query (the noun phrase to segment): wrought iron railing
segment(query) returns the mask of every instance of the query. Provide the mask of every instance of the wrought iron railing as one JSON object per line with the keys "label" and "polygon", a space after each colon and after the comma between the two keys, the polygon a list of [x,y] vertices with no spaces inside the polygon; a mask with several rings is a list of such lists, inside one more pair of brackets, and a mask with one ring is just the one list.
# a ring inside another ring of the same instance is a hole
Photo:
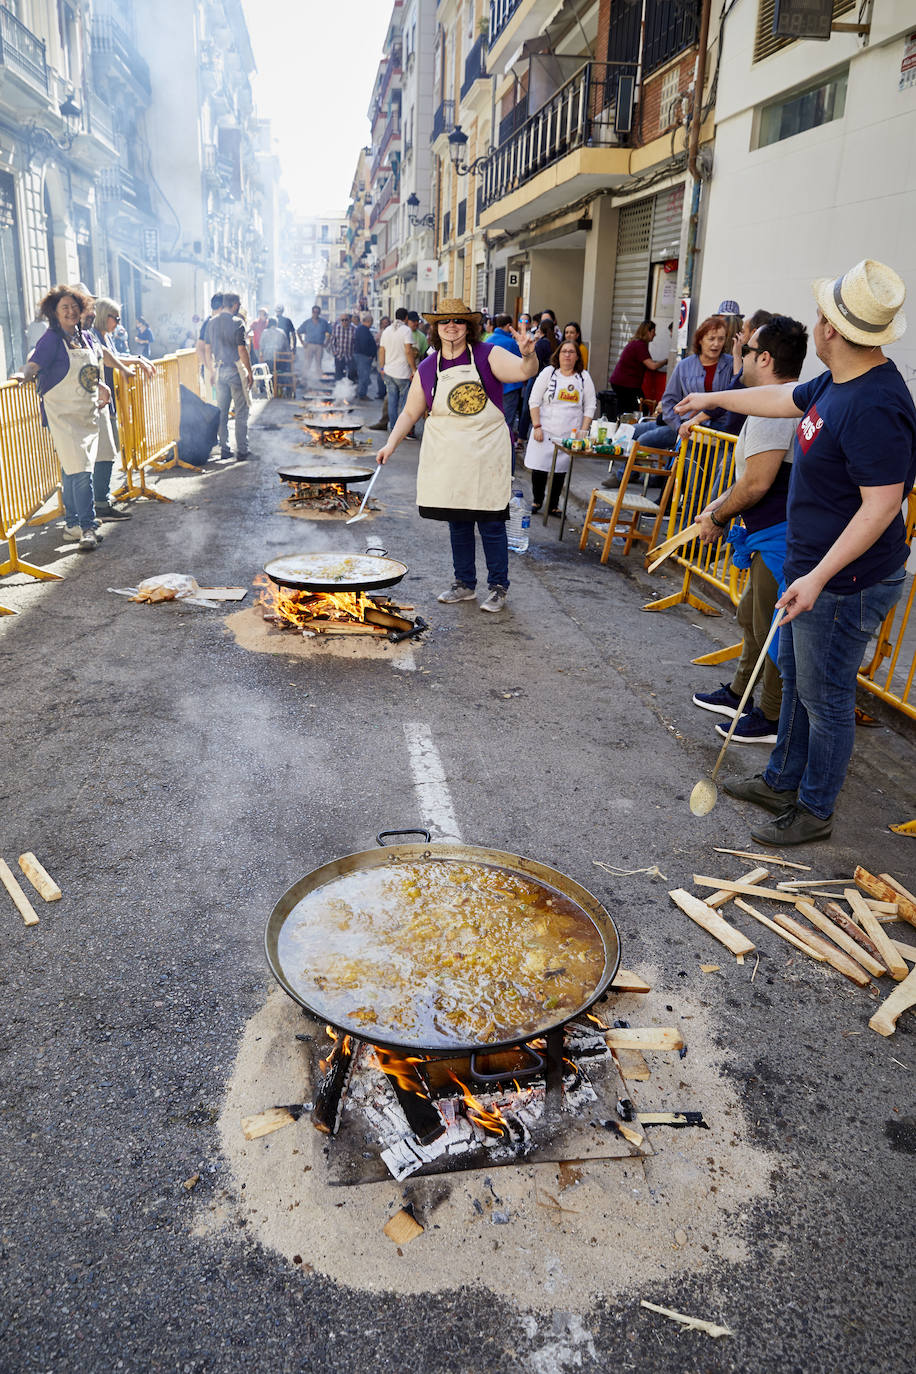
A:
{"label": "wrought iron railing", "polygon": [[117,57],[133,78],[149,97],[151,87],[149,66],[136,49],[125,31],[110,15],[98,14],[92,17],[92,51],[102,54],[111,54]]}
{"label": "wrought iron railing", "polygon": [[34,34],[5,6],[0,6],[0,64],[27,78],[45,93],[49,93],[49,81],[45,43]]}
{"label": "wrought iron railing", "polygon": [[434,142],[441,134],[454,127],[454,107],[455,103],[452,98],[441,102],[435,113],[429,142]]}
{"label": "wrought iron railing", "polygon": [[474,44],[469,53],[465,62],[464,73],[464,79],[460,91],[462,101],[475,81],[487,76],[486,61],[487,39],[485,35],[481,35]]}
{"label": "wrought iron railing", "polygon": [[113,118],[110,108],[96,95],[90,92],[85,116],[86,131],[99,138],[113,148],[117,146]]}
{"label": "wrought iron railing", "polygon": [[100,197],[105,200],[118,200],[140,211],[149,212],[151,207],[149,189],[146,184],[135,177],[123,167],[118,165],[103,170],[99,173],[98,184]]}
{"label": "wrought iron railing", "polygon": [[490,15],[488,45],[492,46],[496,39],[509,22],[522,0],[490,0]]}

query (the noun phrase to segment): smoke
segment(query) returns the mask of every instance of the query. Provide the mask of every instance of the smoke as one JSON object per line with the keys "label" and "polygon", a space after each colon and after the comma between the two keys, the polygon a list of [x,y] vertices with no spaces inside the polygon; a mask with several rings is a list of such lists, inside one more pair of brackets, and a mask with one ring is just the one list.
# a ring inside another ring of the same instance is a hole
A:
{"label": "smoke", "polygon": [[356,384],[345,377],[336,381],[333,391],[333,399],[337,402],[344,403],[348,403],[354,399],[356,392]]}

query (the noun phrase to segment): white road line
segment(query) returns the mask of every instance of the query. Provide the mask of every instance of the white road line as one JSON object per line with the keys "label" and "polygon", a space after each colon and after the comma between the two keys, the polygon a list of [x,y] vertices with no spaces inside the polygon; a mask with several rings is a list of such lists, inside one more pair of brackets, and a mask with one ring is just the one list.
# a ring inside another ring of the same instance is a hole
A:
{"label": "white road line", "polygon": [[438,838],[462,841],[442,761],[434,743],[430,728],[422,722],[404,723],[404,730],[422,823]]}

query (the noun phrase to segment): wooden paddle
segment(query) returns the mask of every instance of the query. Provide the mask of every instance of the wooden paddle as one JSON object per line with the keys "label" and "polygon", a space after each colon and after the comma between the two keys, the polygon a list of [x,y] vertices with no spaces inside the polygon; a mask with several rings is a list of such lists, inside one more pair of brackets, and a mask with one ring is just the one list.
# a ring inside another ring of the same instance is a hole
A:
{"label": "wooden paddle", "polygon": [[647,565],[647,572],[652,572],[673,553],[700,533],[700,526],[698,522],[694,522],[682,531],[672,536],[663,543],[648,551],[646,555]]}

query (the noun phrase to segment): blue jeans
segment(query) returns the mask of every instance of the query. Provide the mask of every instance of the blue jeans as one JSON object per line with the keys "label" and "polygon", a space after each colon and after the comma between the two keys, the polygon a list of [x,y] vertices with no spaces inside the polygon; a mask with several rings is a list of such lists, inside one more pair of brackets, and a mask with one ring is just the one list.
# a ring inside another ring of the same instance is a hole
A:
{"label": "blue jeans", "polygon": [[822,820],[830,817],[844,781],[854,743],[856,678],[867,644],[904,589],[905,573],[903,569],[882,582],[849,596],[822,591],[813,608],[780,629],[779,662],[783,693],[776,743],[762,777],[776,791],[798,790],[799,802]]}
{"label": "blue jeans", "polygon": [[635,424],[633,437],[646,447],[658,449],[677,449],[679,445],[679,440],[676,432],[666,425],[653,420],[646,420]]}
{"label": "blue jeans", "polygon": [[354,358],[357,376],[357,399],[367,399],[371,368],[373,359],[369,355],[355,354]]}
{"label": "blue jeans", "polygon": [[394,378],[385,373],[384,378],[388,402],[388,433],[390,434],[403,407],[410,384],[412,378]]}
{"label": "blue jeans", "polygon": [[68,527],[79,527],[84,531],[93,530],[96,522],[93,494],[93,478],[91,472],[85,471],[71,475],[62,473],[62,492],[65,510],[65,522]]}
{"label": "blue jeans", "polygon": [[487,567],[489,587],[509,587],[507,525],[505,520],[449,521],[455,580],[473,589],[477,583],[476,566],[475,524],[479,530]]}
{"label": "blue jeans", "polygon": [[94,502],[99,503],[108,503],[110,499],[109,490],[113,466],[113,460],[97,460],[93,466],[92,479]]}
{"label": "blue jeans", "polygon": [[229,451],[228,420],[230,405],[234,410],[236,452],[240,455],[248,455],[248,435],[247,430],[249,410],[249,404],[236,367],[231,364],[220,364],[217,372],[216,395],[216,403],[220,410],[218,436],[221,450],[224,454]]}

